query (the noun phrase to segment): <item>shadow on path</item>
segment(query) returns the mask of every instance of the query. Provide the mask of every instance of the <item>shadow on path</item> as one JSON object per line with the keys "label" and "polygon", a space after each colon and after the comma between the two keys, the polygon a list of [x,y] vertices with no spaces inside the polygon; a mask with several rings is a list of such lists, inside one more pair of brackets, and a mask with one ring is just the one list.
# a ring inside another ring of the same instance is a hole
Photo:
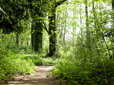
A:
{"label": "shadow on path", "polygon": [[36,66],[37,70],[38,69],[35,74],[30,75],[20,76],[16,77],[16,80],[14,81],[8,81],[8,84],[3,84],[6,85],[66,85],[64,84],[63,84],[59,81],[61,80],[56,80],[51,76],[49,76],[50,71],[52,70],[53,66]]}

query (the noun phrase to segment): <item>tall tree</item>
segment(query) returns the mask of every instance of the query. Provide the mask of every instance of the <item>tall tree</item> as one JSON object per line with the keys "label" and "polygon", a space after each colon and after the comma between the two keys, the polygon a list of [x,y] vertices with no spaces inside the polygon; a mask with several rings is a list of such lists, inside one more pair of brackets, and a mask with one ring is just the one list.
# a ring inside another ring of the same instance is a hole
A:
{"label": "tall tree", "polygon": [[[88,2],[89,1],[85,0],[85,12],[86,16],[85,14],[86,18],[86,36],[87,48],[89,48],[89,40],[88,42],[89,38],[89,33],[88,26],[89,28],[88,17]],[[84,56],[84,66],[86,62],[86,56]]]}
{"label": "tall tree", "polygon": [[[93,17],[94,29],[97,29],[96,17],[95,6],[95,0],[92,0],[92,5],[93,13]],[[96,41],[97,43],[97,41],[95,37],[92,38],[94,38],[94,42],[97,53],[97,57],[99,58],[99,52],[97,48],[98,48],[97,45]],[[97,34],[97,30],[96,33],[94,34]]]}
{"label": "tall tree", "polygon": [[89,49],[89,42],[90,36],[89,29],[89,25],[88,18],[89,20],[88,13],[88,0],[85,0],[85,12],[86,16],[85,14],[86,18],[86,35],[87,45]]}
{"label": "tall tree", "polygon": [[[91,44],[90,35],[89,22],[88,9],[88,0],[85,0],[85,12],[86,16],[85,14],[86,18],[86,41],[87,47],[89,51],[88,51],[90,55],[91,55]],[[91,56],[90,57],[90,62],[91,60]],[[85,60],[86,62],[86,57]]]}
{"label": "tall tree", "polygon": [[[112,13],[113,11],[112,15],[113,23],[112,21],[113,24],[111,29],[112,33],[111,31],[112,36],[110,37],[112,37],[111,40],[112,46],[114,46],[114,35],[113,37],[114,33],[114,0],[112,0]],[[114,50],[111,51],[113,51],[113,61],[114,59]],[[114,49],[114,47],[112,48]]]}
{"label": "tall tree", "polygon": [[39,19],[38,21],[33,22],[35,23],[33,27],[34,31],[33,34],[33,38],[34,48],[35,54],[36,52],[40,53],[42,49],[42,32],[43,30],[42,23]]}
{"label": "tall tree", "polygon": [[30,15],[32,19],[31,34],[31,39],[32,49],[36,52],[34,53],[38,52],[39,54],[42,48],[42,37],[43,25],[42,27],[43,20],[42,19],[44,15],[43,14],[44,11],[43,10],[44,7],[42,6],[45,5],[46,1],[44,0],[45,1],[40,0],[36,3],[35,1],[30,0],[30,9],[31,15]]}
{"label": "tall tree", "polygon": [[15,32],[20,31],[21,33],[22,29],[23,31],[22,26],[18,26],[18,22],[23,19],[28,19],[24,17],[26,17],[26,14],[24,13],[26,8],[22,5],[20,5],[24,2],[23,1],[19,1],[17,0],[13,1],[9,0],[1,0],[0,3],[1,8],[4,10],[5,14],[4,13],[0,13],[0,19],[1,17],[0,22],[1,26],[0,24],[0,29],[4,30],[3,31],[3,33],[9,33],[13,31],[17,31]]}
{"label": "tall tree", "polygon": [[64,2],[68,0],[64,0],[57,2],[55,1],[57,0],[53,0],[49,3],[51,3],[49,17],[49,31],[45,26],[45,28],[49,35],[49,52],[47,56],[50,56],[51,57],[55,55],[56,49],[57,38],[56,31],[57,33],[56,25],[55,20],[56,22],[56,8],[60,5],[64,3]]}

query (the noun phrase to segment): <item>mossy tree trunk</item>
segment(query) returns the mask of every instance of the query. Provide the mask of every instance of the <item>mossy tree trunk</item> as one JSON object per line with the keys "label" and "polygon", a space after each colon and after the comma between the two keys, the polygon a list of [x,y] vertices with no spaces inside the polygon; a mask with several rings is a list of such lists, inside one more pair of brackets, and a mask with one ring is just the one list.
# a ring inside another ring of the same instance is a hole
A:
{"label": "mossy tree trunk", "polygon": [[35,53],[40,53],[42,49],[42,33],[43,29],[41,20],[37,20],[39,21],[35,21],[34,23],[33,30],[34,28],[33,37],[33,41],[34,45],[33,46]]}
{"label": "mossy tree trunk", "polygon": [[[41,6],[42,0],[39,0],[38,5],[40,7],[36,7],[32,6],[33,4],[32,5],[32,0],[28,1],[30,2],[30,9],[31,7],[30,12],[31,12],[30,16],[32,19],[31,33],[31,42],[32,48],[35,53],[40,53],[42,49],[42,33],[43,29],[42,22],[43,12],[41,10],[42,4]],[[37,14],[36,16],[34,15]],[[34,9],[34,13],[33,11]]]}
{"label": "mossy tree trunk", "polygon": [[49,15],[49,52],[48,56],[50,56],[50,57],[55,55],[56,47],[56,39],[57,41],[56,36],[56,30],[55,21],[56,17],[55,16],[56,8],[53,4],[52,9],[52,13],[50,17]]}
{"label": "mossy tree trunk", "polygon": [[49,54],[48,52],[47,56],[51,57],[55,55],[56,49],[57,40],[57,36],[56,31],[57,33],[56,25],[55,21],[56,23],[55,19],[56,21],[56,8],[60,5],[66,1],[68,0],[64,0],[57,2],[55,1],[57,0],[53,0],[53,3],[50,9],[52,9],[49,11],[51,11],[49,15],[49,31],[45,26],[45,28],[49,35]]}

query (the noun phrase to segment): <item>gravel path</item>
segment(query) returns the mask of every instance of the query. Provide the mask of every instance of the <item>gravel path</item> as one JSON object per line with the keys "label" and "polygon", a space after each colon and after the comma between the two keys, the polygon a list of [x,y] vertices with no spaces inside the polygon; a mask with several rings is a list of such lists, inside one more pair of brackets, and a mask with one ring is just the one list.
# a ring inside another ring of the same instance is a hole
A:
{"label": "gravel path", "polygon": [[20,76],[16,77],[16,80],[14,81],[8,81],[8,84],[3,84],[6,85],[65,85],[65,84],[60,82],[60,80],[56,80],[51,76],[49,76],[50,71],[51,71],[53,66],[36,66],[37,70],[38,69],[35,73],[35,74],[30,75]]}

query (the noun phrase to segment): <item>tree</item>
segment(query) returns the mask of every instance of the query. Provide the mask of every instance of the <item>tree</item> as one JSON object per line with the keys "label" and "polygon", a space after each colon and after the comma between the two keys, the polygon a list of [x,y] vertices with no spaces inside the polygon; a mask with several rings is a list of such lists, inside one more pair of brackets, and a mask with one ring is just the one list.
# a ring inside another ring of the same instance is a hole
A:
{"label": "tree", "polygon": [[[111,34],[112,34],[111,39],[112,46],[114,46],[114,0],[112,0],[112,16],[113,22],[111,23],[113,23],[111,31],[110,35]],[[114,59],[114,50],[111,51],[113,51],[113,61]],[[114,49],[114,47],[112,48],[113,49]]]}
{"label": "tree", "polygon": [[30,6],[30,10],[31,14],[30,15],[32,19],[31,34],[31,40],[32,48],[35,52],[36,54],[36,52],[40,53],[42,49],[42,38],[43,34],[42,36],[43,27],[42,22],[43,24],[43,19],[45,11],[45,6],[43,5],[46,5],[47,1],[43,0],[45,1],[40,0],[36,3],[35,1],[30,0],[29,2]]}
{"label": "tree", "polygon": [[[0,24],[0,29],[4,30],[3,31],[3,33],[10,33],[14,31],[15,31],[18,32],[16,31],[20,32],[24,29],[19,25],[18,24],[19,21],[23,19],[27,19],[27,12],[25,13],[26,9],[25,6],[21,5],[23,2],[23,1],[18,0],[20,1],[14,0],[16,1],[7,0],[3,1],[3,0],[0,2],[1,7],[5,12],[6,14],[5,15],[2,13],[0,13],[0,19],[1,17],[0,22],[1,26]],[[26,3],[25,0],[24,2]]]}
{"label": "tree", "polygon": [[50,2],[51,4],[49,12],[50,11],[48,18],[49,20],[49,31],[46,27],[45,25],[45,28],[49,36],[49,53],[46,55],[51,57],[55,55],[56,49],[57,37],[56,33],[57,35],[56,22],[55,24],[56,20],[56,8],[60,5],[64,3],[64,2],[68,0],[64,0],[57,2],[55,1],[57,0],[53,0]]}
{"label": "tree", "polygon": [[34,32],[33,31],[33,36],[34,50],[36,54],[36,52],[40,53],[42,49],[42,30],[43,32],[42,22],[39,20],[34,22],[35,25],[33,26]]}
{"label": "tree", "polygon": [[[86,36],[87,48],[90,49],[90,41],[89,43],[90,39],[89,26],[88,17],[89,19],[88,14],[88,0],[85,0],[85,12],[86,16],[85,14],[86,18]],[[84,63],[85,63],[87,58],[85,56],[84,59]]]}

